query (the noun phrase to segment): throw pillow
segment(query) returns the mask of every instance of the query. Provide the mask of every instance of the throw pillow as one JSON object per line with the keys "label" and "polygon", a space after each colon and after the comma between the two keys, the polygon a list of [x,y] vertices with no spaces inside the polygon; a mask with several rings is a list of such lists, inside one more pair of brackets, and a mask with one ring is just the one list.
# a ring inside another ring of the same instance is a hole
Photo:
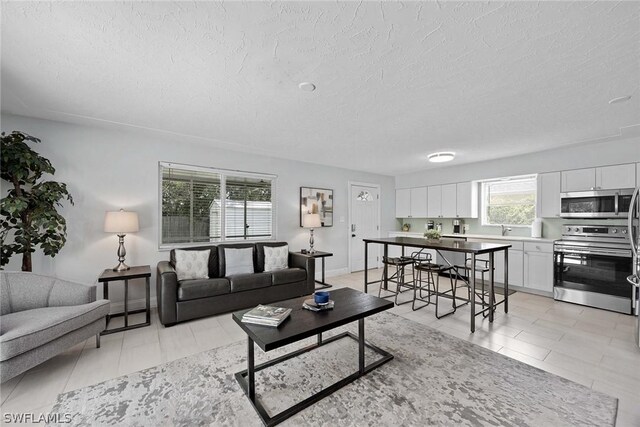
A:
{"label": "throw pillow", "polygon": [[226,276],[238,274],[245,274],[254,273],[253,254],[253,248],[242,248],[238,249],[224,248]]}
{"label": "throw pillow", "polygon": [[264,256],[265,260],[264,271],[266,272],[271,271],[275,271],[284,269],[288,268],[288,244],[283,246],[273,247],[264,246]]}
{"label": "throw pillow", "polygon": [[190,279],[204,279],[208,278],[208,263],[210,254],[210,250],[193,251],[189,250],[175,250],[175,267],[178,281]]}

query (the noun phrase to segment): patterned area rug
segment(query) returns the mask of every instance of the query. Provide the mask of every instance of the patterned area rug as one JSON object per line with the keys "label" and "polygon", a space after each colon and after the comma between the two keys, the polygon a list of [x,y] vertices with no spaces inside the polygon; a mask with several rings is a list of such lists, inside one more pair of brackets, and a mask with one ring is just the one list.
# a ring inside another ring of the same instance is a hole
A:
{"label": "patterned area rug", "polygon": [[[393,354],[395,359],[285,421],[282,425],[338,425],[345,426],[381,425],[530,426],[614,426],[617,408],[617,399],[459,339],[446,335],[426,326],[389,313],[382,313],[366,319],[366,339]],[[72,425],[134,425],[139,426],[200,425],[261,426],[261,421],[232,374],[246,368],[246,342],[239,342],[60,395],[52,412],[73,414]],[[256,393],[272,415],[339,379],[357,370],[357,342],[348,337],[256,373]],[[256,364],[314,342],[307,340],[266,354],[256,347]],[[380,356],[370,351],[366,355],[368,364]],[[357,323],[334,331],[356,331]]]}

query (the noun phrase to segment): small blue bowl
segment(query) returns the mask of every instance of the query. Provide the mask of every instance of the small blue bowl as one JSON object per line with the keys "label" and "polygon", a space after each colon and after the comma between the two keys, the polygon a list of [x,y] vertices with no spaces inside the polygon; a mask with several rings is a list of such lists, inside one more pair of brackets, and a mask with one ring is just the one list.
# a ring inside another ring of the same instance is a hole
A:
{"label": "small blue bowl", "polygon": [[319,291],[314,293],[314,299],[315,303],[320,305],[327,304],[329,301],[329,292],[323,291]]}

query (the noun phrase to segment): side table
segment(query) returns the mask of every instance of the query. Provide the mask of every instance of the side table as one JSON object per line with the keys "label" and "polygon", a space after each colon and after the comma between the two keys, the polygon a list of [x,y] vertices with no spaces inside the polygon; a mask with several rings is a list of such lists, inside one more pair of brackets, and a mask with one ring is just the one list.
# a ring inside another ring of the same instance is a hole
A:
{"label": "side table", "polygon": [[315,253],[309,253],[295,252],[298,254],[312,258],[320,258],[322,261],[322,270],[321,281],[315,280],[315,281],[319,286],[316,287],[316,290],[321,289],[325,289],[333,286],[325,282],[325,258],[333,256],[333,253],[318,251],[313,252]]}
{"label": "side table", "polygon": [[[105,299],[109,299],[109,283],[113,281],[124,281],[124,288],[125,292],[124,301],[124,311],[120,313],[116,313],[107,315],[107,328],[111,318],[114,317],[124,316],[124,327],[103,330],[100,335],[105,335],[124,331],[138,328],[150,325],[150,284],[151,270],[149,265],[143,266],[135,266],[125,271],[117,272],[110,269],[104,270],[98,279],[98,282],[103,283],[103,295]],[[137,310],[129,311],[128,306],[128,283],[131,279],[146,278],[146,308]],[[130,314],[146,312],[146,322],[129,325],[129,320],[128,318]]]}

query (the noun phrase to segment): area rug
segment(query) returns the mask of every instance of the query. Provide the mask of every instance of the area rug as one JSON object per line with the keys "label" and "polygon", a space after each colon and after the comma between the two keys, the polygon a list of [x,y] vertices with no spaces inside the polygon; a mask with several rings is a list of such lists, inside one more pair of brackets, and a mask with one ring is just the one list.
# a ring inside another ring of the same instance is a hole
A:
{"label": "area rug", "polygon": [[[393,360],[285,421],[282,425],[401,426],[614,426],[617,408],[617,399],[401,317],[386,312],[366,319],[366,340],[394,354]],[[59,395],[52,412],[71,414],[71,425],[189,426],[193,425],[260,426],[261,421],[234,378],[234,373],[246,368],[246,341],[201,353],[91,386]],[[357,342],[346,338],[256,373],[256,393],[272,415],[339,379],[357,370]],[[312,342],[308,340],[266,354],[256,348],[256,363],[262,362]],[[367,352],[367,364],[379,357],[376,353]],[[334,331],[355,330],[355,324]]]}

